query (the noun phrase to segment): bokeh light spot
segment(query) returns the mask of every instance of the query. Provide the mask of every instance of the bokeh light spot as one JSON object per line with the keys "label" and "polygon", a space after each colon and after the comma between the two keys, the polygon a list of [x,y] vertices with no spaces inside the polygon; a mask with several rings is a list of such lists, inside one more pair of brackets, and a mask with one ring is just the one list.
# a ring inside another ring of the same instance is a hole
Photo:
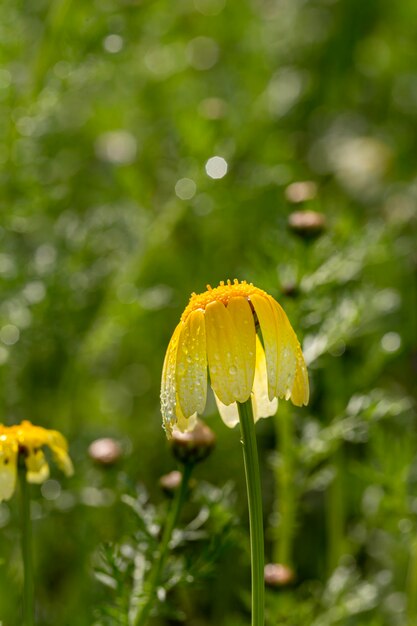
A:
{"label": "bokeh light spot", "polygon": [[215,156],[208,159],[205,168],[208,176],[214,179],[219,179],[223,178],[226,174],[228,170],[228,165],[226,161],[223,157]]}
{"label": "bokeh light spot", "polygon": [[132,163],[136,157],[137,149],[137,144],[136,140],[132,134],[124,130],[118,130],[104,133],[98,137],[95,147],[96,153],[101,160],[120,165]]}
{"label": "bokeh light spot", "polygon": [[219,57],[219,48],[217,42],[210,38],[201,36],[192,40],[187,47],[187,58],[190,65],[196,69],[202,71],[211,69],[216,63]]}
{"label": "bokeh light spot", "polygon": [[175,186],[175,192],[178,198],[183,200],[187,200],[192,199],[196,192],[196,184],[192,179],[188,178],[183,178],[178,180]]}
{"label": "bokeh light spot", "polygon": [[388,332],[382,337],[381,342],[382,349],[386,352],[391,353],[396,352],[401,346],[401,338],[399,334],[395,332]]}
{"label": "bokeh light spot", "polygon": [[103,44],[104,49],[108,52],[113,54],[117,53],[121,51],[123,47],[123,39],[120,35],[114,34],[110,34],[104,39]]}
{"label": "bokeh light spot", "polygon": [[0,338],[3,343],[9,346],[13,345],[19,341],[20,336],[20,332],[18,328],[14,325],[11,324],[7,324],[1,328],[0,333]]}

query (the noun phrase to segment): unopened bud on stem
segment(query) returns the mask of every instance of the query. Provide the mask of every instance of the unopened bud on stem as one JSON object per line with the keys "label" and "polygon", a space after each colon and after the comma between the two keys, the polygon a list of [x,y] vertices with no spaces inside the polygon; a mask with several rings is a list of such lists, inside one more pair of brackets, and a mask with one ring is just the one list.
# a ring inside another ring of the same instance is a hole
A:
{"label": "unopened bud on stem", "polygon": [[181,432],[177,429],[174,429],[170,443],[174,455],[181,463],[197,463],[202,461],[210,454],[216,443],[216,437],[213,431],[199,419],[196,426],[192,431],[186,432]]}
{"label": "unopened bud on stem", "polygon": [[307,239],[311,239],[320,235],[326,228],[326,223],[325,216],[318,212],[310,210],[305,210],[303,211],[296,211],[290,214],[288,221],[289,228],[295,233],[301,237]]}

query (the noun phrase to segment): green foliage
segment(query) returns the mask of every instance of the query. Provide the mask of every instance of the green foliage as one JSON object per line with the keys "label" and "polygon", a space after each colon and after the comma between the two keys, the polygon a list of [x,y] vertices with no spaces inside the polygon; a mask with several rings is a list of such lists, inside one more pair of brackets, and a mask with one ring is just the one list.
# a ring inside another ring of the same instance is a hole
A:
{"label": "green foliage", "polygon": [[[303,343],[311,380],[311,402],[305,410],[281,406],[276,420],[263,420],[257,427],[263,474],[268,559],[283,553],[297,574],[294,586],[269,592],[268,625],[408,626],[417,620],[416,305],[416,223],[415,134],[417,49],[415,45],[416,3],[410,0],[401,3],[315,0],[154,0],[41,0],[27,3],[5,0],[0,5],[0,245],[0,421],[9,424],[25,419],[62,431],[68,438],[77,473],[69,481],[55,474],[42,488],[32,487],[38,623],[84,626],[123,623],[147,571],[166,508],[157,488],[158,477],[173,468],[161,427],[158,399],[161,369],[166,345],[191,292],[236,276],[266,289],[282,303]],[[246,523],[245,496],[239,435],[219,422],[212,402],[205,417],[218,436],[217,451],[196,471],[200,486],[174,537],[173,556],[163,578],[174,611],[154,617],[155,624],[189,623],[240,626],[248,621],[249,562],[245,538],[222,543],[233,516],[224,503],[224,485],[233,482],[237,496],[232,513]],[[19,603],[22,574],[18,544],[19,516],[15,499],[0,506],[0,621],[10,626],[20,625]],[[105,435],[121,441],[124,455],[113,467],[98,466],[87,456],[88,444]],[[316,210],[327,218],[322,234],[306,239],[289,227],[288,217],[298,208]],[[221,179],[208,176],[205,165],[214,155],[224,158],[229,168]],[[101,580],[111,585],[107,591],[92,575],[101,550]],[[131,493],[139,512],[133,516],[122,499]],[[145,485],[149,496],[142,496],[136,485]],[[291,187],[307,180],[314,185]]]}
{"label": "green foliage", "polygon": [[[172,600],[174,593],[181,593],[181,589],[189,587],[195,591],[209,576],[214,577],[219,560],[224,552],[236,546],[238,537],[234,510],[235,498],[230,484],[226,484],[221,490],[207,483],[201,483],[194,489],[190,504],[194,511],[194,516],[183,528],[175,528],[171,538],[169,558],[159,578],[156,597],[153,608],[153,615],[159,615],[168,619],[184,620],[184,613],[176,607]],[[96,578],[109,589],[111,600],[103,601],[96,610],[99,624],[134,624],[138,609],[147,599],[146,583],[153,564],[159,555],[159,537],[167,516],[167,508],[173,504],[164,502],[157,510],[149,502],[146,494],[142,490],[135,497],[124,495],[121,500],[135,513],[135,526],[138,530],[121,544],[102,546],[99,553],[99,563],[95,572]],[[193,604],[191,598],[188,602],[188,611]]]}

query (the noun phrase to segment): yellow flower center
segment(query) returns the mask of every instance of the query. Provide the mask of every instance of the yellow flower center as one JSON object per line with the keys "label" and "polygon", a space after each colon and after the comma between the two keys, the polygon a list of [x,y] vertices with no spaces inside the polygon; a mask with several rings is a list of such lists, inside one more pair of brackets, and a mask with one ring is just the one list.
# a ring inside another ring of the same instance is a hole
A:
{"label": "yellow flower center", "polygon": [[183,323],[194,310],[205,310],[207,305],[216,301],[222,302],[226,307],[232,298],[239,297],[244,297],[248,299],[254,294],[267,296],[266,292],[245,281],[239,282],[236,278],[233,283],[228,279],[227,282],[221,281],[218,287],[213,288],[207,284],[207,291],[200,294],[192,293],[189,303],[181,316],[181,320]]}

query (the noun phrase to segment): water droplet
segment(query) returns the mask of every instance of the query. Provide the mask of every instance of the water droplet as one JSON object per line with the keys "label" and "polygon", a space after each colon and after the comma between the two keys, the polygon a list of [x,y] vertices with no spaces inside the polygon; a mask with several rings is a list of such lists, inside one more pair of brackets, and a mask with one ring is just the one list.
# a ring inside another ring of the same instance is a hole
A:
{"label": "water droplet", "polygon": [[187,361],[187,363],[192,363],[192,358],[189,354],[186,359]]}
{"label": "water droplet", "polygon": [[210,371],[213,375],[214,374],[217,372],[217,367],[214,365],[210,367]]}
{"label": "water droplet", "polygon": [[233,376],[235,376],[237,373],[237,368],[235,366],[231,366],[229,369],[229,374]]}

